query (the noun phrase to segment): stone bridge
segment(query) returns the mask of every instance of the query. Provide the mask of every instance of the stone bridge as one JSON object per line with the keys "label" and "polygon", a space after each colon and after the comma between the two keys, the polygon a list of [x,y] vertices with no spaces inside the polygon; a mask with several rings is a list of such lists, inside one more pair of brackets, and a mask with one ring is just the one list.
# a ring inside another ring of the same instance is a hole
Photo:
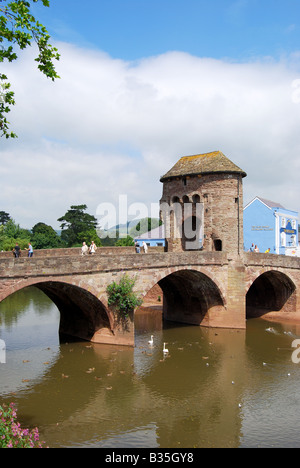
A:
{"label": "stone bridge", "polygon": [[240,255],[231,255],[224,252],[192,252],[168,253],[160,251],[151,251],[147,254],[135,254],[131,248],[108,249],[98,249],[97,255],[82,257],[77,249],[37,252],[33,258],[23,258],[15,259],[5,254],[0,254],[0,302],[15,292],[29,286],[35,286],[44,292],[56,305],[60,312],[60,333],[93,342],[134,346],[134,316],[125,324],[120,324],[113,312],[108,306],[106,288],[113,281],[118,281],[125,273],[136,278],[135,290],[147,304],[147,296],[161,293],[164,319],[171,321],[210,327],[245,329],[247,318],[262,316],[277,320],[300,320],[300,259],[291,257],[263,254],[244,253]]}

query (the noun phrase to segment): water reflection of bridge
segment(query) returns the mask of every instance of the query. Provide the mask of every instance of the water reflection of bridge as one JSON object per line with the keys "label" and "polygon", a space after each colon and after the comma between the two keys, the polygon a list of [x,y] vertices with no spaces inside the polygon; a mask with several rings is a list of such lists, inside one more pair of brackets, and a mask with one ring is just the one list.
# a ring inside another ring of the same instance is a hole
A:
{"label": "water reflection of bridge", "polygon": [[146,301],[154,287],[158,287],[162,290],[164,315],[165,319],[189,324],[236,329],[245,329],[246,317],[266,315],[271,318],[299,320],[300,316],[299,290],[300,286],[300,259],[296,258],[262,254],[229,255],[225,252],[192,252],[168,253],[158,252],[141,255],[132,254],[130,249],[114,250],[109,255],[100,249],[97,255],[89,258],[62,251],[58,255],[48,256],[39,255],[31,259],[23,258],[17,260],[0,256],[0,302],[16,291],[33,285],[45,292],[57,306],[61,313],[60,332],[94,342],[134,345],[134,333],[133,320],[126,331],[116,324],[113,313],[108,307],[106,289],[111,282],[117,280],[125,273],[137,278],[136,289]]}
{"label": "water reflection of bridge", "polygon": [[[241,419],[239,406],[246,383],[244,374],[247,367],[244,363],[245,331],[222,330],[218,335],[212,330],[195,328],[188,336],[192,343],[182,351],[170,342],[171,356],[163,361],[161,353],[162,343],[158,342],[153,350],[147,348],[147,336],[141,339],[137,348],[109,346],[102,347],[78,343],[62,346],[60,354],[40,379],[20,394],[17,402],[23,425],[38,426],[42,429],[42,437],[52,446],[70,443],[74,444],[91,439],[96,445],[95,434],[100,444],[111,437],[121,437],[139,430],[149,432],[148,446],[173,447],[213,446],[238,447],[240,442]],[[202,359],[209,356],[209,361]],[[232,386],[232,379],[237,384]]]}
{"label": "water reflection of bridge", "polygon": [[[249,414],[249,395],[260,395],[268,404],[269,388],[278,385],[278,392],[284,395],[282,376],[286,375],[287,355],[285,351],[277,352],[277,346],[287,348],[292,340],[283,333],[274,340],[274,336],[265,332],[265,325],[251,333],[241,330],[216,330],[193,327],[183,327],[183,332],[169,330],[155,334],[155,347],[150,350],[147,344],[148,335],[139,334],[136,348],[98,345],[85,343],[75,343],[61,346],[60,351],[50,365],[44,367],[43,375],[29,383],[16,398],[24,427],[39,425],[44,440],[51,446],[85,445],[90,442],[92,446],[116,447],[116,441],[124,446],[133,446],[135,442],[145,442],[147,432],[147,446],[164,448],[219,447],[239,447],[242,443],[245,412]],[[163,339],[167,339],[171,357],[164,359],[161,352]],[[272,371],[263,366],[263,360],[271,364]],[[255,432],[256,423],[251,417]]]}

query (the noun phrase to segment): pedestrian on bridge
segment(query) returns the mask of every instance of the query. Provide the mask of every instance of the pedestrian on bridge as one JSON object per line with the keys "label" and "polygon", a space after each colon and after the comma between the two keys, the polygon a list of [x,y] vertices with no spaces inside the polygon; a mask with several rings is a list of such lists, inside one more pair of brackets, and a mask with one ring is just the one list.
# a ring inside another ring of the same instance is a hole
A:
{"label": "pedestrian on bridge", "polygon": [[82,248],[81,251],[81,255],[84,256],[88,254],[88,249],[89,251],[87,244],[86,246],[86,242],[83,242]]}
{"label": "pedestrian on bridge", "polygon": [[15,258],[19,258],[21,254],[21,250],[19,245],[17,242],[13,250],[13,255],[14,253]]}
{"label": "pedestrian on bridge", "polygon": [[28,245],[28,250],[27,248],[28,252],[28,256],[29,258],[33,257],[33,248],[30,242]]}
{"label": "pedestrian on bridge", "polygon": [[93,240],[92,242],[89,249],[89,253],[91,254],[95,254],[97,249],[97,247],[95,243],[94,242]]}

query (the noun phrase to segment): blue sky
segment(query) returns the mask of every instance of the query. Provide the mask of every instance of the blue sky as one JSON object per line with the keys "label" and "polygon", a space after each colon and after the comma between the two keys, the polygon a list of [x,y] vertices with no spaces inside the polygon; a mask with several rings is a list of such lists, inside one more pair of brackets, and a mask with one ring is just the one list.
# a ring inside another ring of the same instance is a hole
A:
{"label": "blue sky", "polygon": [[288,209],[300,212],[300,4],[299,0],[116,0],[50,0],[50,9],[35,3],[34,14],[48,29],[62,57],[56,68],[61,78],[53,84],[38,72],[34,60],[37,52],[35,46],[21,53],[17,62],[2,65],[15,91],[16,105],[10,115],[11,128],[20,136],[16,141],[0,141],[0,161],[1,209],[6,211],[23,226],[29,228],[40,221],[59,229],[57,221],[73,204],[87,204],[90,213],[96,215],[102,202],[117,205],[121,196],[127,196],[129,206],[137,202],[148,206],[158,205],[162,189],[159,179],[183,156],[220,150],[249,175],[244,180],[244,200],[246,204],[257,196],[279,202]]}
{"label": "blue sky", "polygon": [[181,51],[202,57],[227,58],[242,61],[261,56],[277,56],[295,51],[295,45],[300,43],[300,5],[298,0],[90,0],[84,2],[77,0],[51,0],[51,7],[48,11],[43,8],[38,9],[39,15],[48,26],[52,35],[59,40],[97,48],[105,51],[113,57],[128,60],[134,60],[171,51]]}

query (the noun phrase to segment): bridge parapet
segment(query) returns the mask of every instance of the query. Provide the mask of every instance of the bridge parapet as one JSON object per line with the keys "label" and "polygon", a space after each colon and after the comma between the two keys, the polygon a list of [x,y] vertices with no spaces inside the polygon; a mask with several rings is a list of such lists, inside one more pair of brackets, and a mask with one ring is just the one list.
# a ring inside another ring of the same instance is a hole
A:
{"label": "bridge parapet", "polygon": [[[81,247],[76,247],[74,248],[46,249],[34,250],[34,257],[62,257],[77,256],[81,256]],[[95,255],[108,255],[131,254],[135,252],[135,247],[123,247],[99,247]],[[5,258],[13,258],[13,253],[9,251],[5,252],[0,252],[0,259]],[[163,251],[163,247],[150,247],[148,252],[156,252]],[[26,250],[21,250],[21,258],[28,256]]]}
{"label": "bridge parapet", "polygon": [[300,258],[296,257],[280,255],[269,254],[259,253],[251,253],[245,252],[243,255],[243,261],[246,267],[249,266],[269,266],[267,267],[281,268],[300,269]]}
{"label": "bridge parapet", "polygon": [[23,257],[17,259],[11,258],[0,258],[0,278],[43,276],[55,276],[99,273],[97,272],[132,271],[137,273],[143,269],[154,269],[166,267],[171,267],[209,265],[223,265],[228,263],[227,253],[221,252],[182,252],[180,253],[160,253],[136,254],[100,255],[82,257],[80,256],[42,257],[27,258]]}

